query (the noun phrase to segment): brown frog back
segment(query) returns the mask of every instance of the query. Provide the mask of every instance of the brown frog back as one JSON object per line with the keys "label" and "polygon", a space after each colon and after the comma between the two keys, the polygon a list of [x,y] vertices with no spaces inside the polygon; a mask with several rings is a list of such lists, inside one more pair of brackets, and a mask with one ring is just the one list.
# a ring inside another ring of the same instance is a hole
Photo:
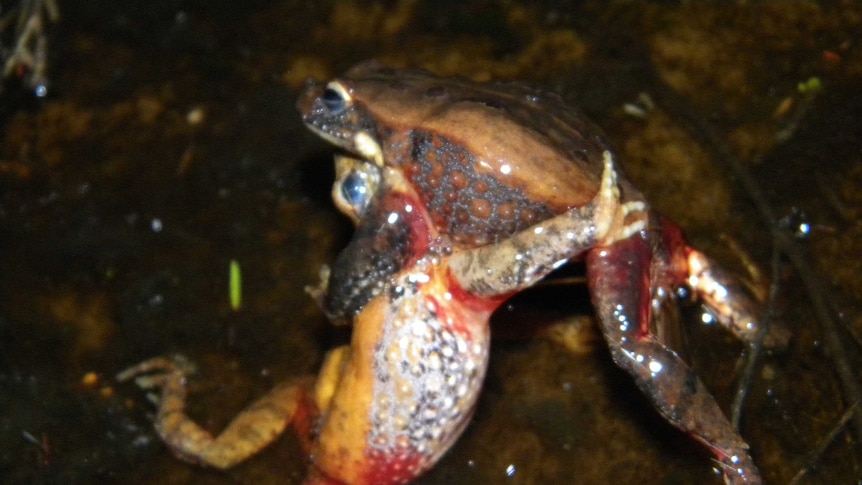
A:
{"label": "brown frog back", "polygon": [[343,83],[350,88],[354,101],[375,120],[386,163],[401,168],[425,201],[429,213],[437,226],[460,244],[471,246],[483,245],[505,237],[569,208],[583,205],[590,201],[597,191],[602,167],[602,152],[608,146],[601,132],[576,110],[564,104],[560,96],[515,83],[475,83],[461,78],[439,78],[424,71],[389,69],[374,61],[354,67],[344,76]]}

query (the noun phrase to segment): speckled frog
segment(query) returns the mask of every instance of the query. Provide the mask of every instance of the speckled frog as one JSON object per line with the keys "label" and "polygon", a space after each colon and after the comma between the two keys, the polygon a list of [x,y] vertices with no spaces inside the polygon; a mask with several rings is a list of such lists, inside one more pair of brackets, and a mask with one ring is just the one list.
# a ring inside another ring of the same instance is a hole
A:
{"label": "speckled frog", "polygon": [[178,365],[166,358],[151,359],[122,373],[122,380],[136,376],[141,387],[162,389],[155,429],[177,455],[190,461],[226,469],[266,446],[291,423],[310,453],[307,484],[399,484],[409,482],[433,466],[461,434],[475,407],[488,361],[490,314],[506,299],[570,260],[584,260],[597,319],[615,362],[633,376],[635,383],[668,421],[707,447],[719,462],[727,484],[755,484],[761,481],[746,445],[694,372],[652,331],[667,319],[663,310],[681,287],[700,298],[729,329],[749,341],[757,331],[754,300],[701,253],[686,245],[677,227],[651,212],[641,193],[622,176],[603,133],[556,95],[515,83],[476,83],[463,79],[441,78],[419,70],[395,70],[366,61],[324,86],[312,84],[297,103],[308,128],[347,152],[336,157],[335,203],[356,222],[356,232],[314,293],[332,322],[353,324],[352,343],[329,353],[315,385],[303,380],[283,384],[238,416],[217,438],[200,428],[184,414],[184,376]]}

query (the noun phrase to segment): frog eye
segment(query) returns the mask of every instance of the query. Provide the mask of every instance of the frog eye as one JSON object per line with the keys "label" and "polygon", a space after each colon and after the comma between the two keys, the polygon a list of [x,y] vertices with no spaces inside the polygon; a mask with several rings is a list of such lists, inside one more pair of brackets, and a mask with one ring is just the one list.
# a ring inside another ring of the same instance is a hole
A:
{"label": "frog eye", "polygon": [[341,181],[340,194],[342,201],[348,205],[356,216],[360,216],[369,202],[372,194],[372,190],[366,176],[357,171],[352,171]]}
{"label": "frog eye", "polygon": [[343,156],[336,156],[336,169],[337,177],[332,192],[333,199],[337,207],[352,219],[354,223],[358,223],[364,212],[369,205],[377,189],[380,179],[380,173],[378,167],[366,161]]}
{"label": "frog eye", "polygon": [[347,104],[350,100],[350,96],[346,89],[338,82],[333,81],[328,84],[321,95],[320,99],[331,115],[339,115],[347,106]]}

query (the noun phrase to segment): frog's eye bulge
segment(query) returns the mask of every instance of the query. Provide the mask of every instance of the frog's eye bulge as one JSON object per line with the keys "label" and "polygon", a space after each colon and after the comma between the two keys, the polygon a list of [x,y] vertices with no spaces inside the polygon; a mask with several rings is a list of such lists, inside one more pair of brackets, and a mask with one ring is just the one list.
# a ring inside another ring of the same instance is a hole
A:
{"label": "frog's eye bulge", "polygon": [[380,176],[378,168],[374,165],[365,161],[344,156],[339,154],[335,159],[336,173],[336,179],[332,191],[332,197],[338,209],[351,218],[355,224],[359,221],[376,191],[379,184]]}
{"label": "frog's eye bulge", "polygon": [[340,195],[345,202],[350,205],[359,217],[367,204],[371,194],[371,190],[362,174],[354,171],[349,174],[343,181],[341,185]]}
{"label": "frog's eye bulge", "polygon": [[338,191],[333,195],[338,199],[336,202],[340,209],[349,208],[350,213],[357,218],[361,218],[362,214],[367,206],[374,192],[374,185],[371,175],[355,170],[349,173],[340,181]]}
{"label": "frog's eye bulge", "polygon": [[337,115],[344,111],[351,99],[350,95],[344,87],[339,82],[330,82],[323,91],[320,98],[324,105],[331,115]]}

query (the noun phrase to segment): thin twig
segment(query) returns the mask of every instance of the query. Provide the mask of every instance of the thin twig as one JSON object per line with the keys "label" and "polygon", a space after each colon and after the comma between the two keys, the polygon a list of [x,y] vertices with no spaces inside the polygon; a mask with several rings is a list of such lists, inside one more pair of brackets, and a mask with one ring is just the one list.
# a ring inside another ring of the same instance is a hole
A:
{"label": "thin twig", "polygon": [[781,254],[777,247],[773,247],[771,262],[771,279],[767,303],[756,339],[749,348],[745,364],[731,408],[731,422],[735,428],[739,428],[744,403],[752,384],[759,357],[762,351],[763,343],[775,314],[776,310],[775,304],[779,290],[779,283],[781,268]]}
{"label": "thin twig", "polygon": [[859,407],[859,401],[848,408],[830,432],[828,436],[821,441],[816,449],[811,451],[805,461],[805,465],[798,471],[789,484],[790,485],[796,485],[809,471],[814,469],[825,453],[830,446],[846,428],[848,423]]}
{"label": "thin twig", "polygon": [[3,76],[9,77],[14,76],[21,77],[27,85],[36,90],[36,94],[40,97],[46,95],[48,50],[48,41],[46,30],[49,24],[56,23],[59,19],[59,10],[56,0],[24,0],[14,9],[0,18],[0,33],[12,28],[12,23],[15,18],[13,47],[7,52],[6,46],[0,45],[5,63],[3,67]]}

